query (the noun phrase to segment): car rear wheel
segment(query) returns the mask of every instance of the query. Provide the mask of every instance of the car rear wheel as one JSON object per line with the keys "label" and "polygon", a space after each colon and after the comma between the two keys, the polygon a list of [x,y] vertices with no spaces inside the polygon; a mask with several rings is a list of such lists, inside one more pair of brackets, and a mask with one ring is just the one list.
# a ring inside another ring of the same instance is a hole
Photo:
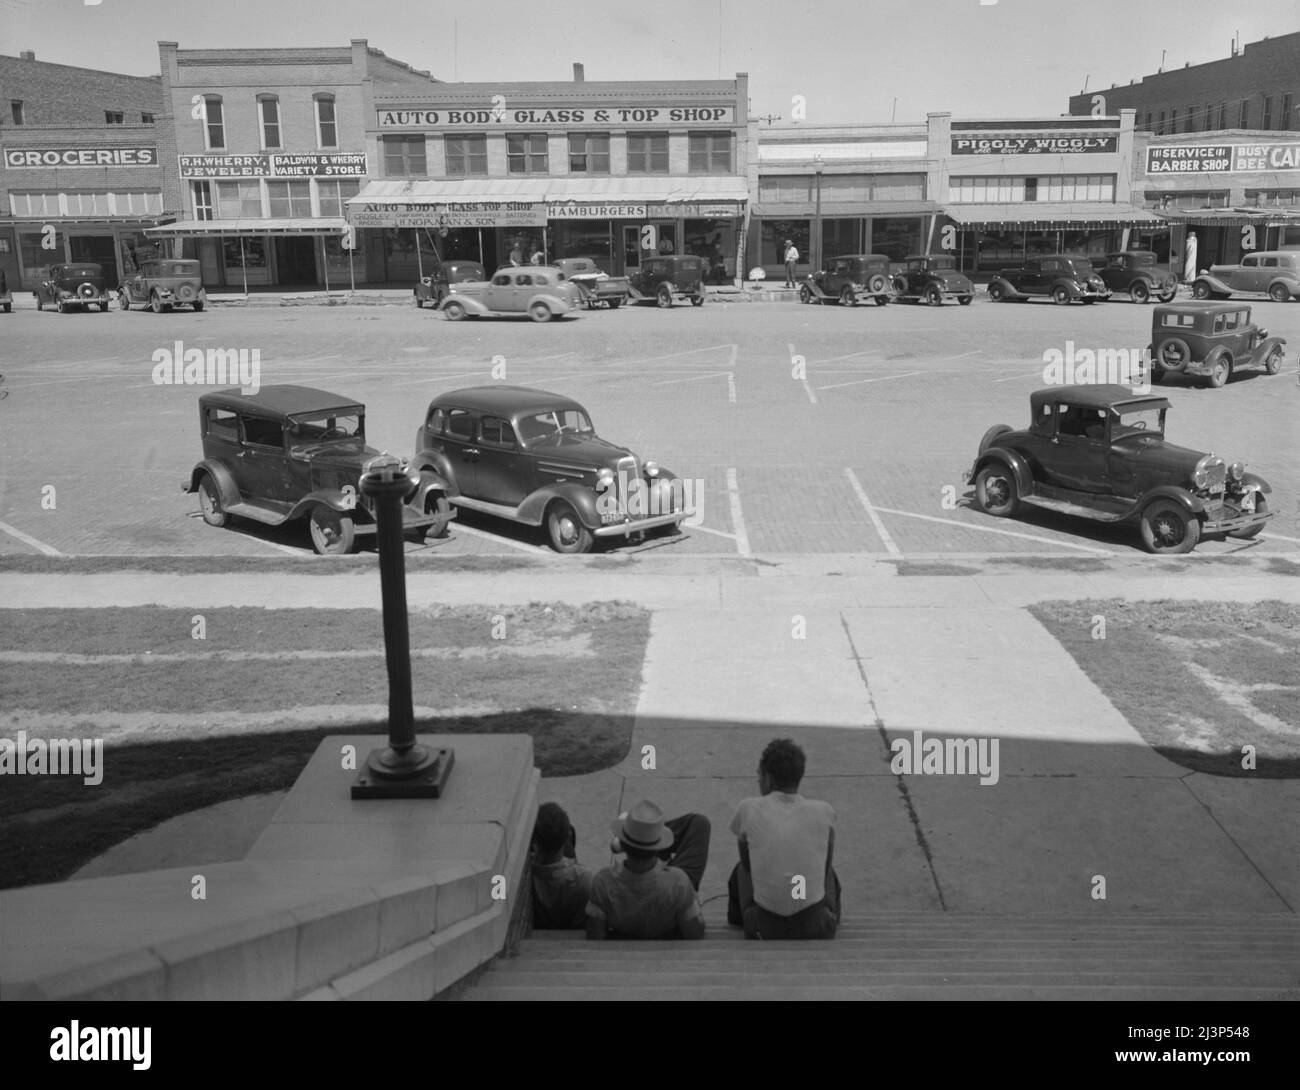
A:
{"label": "car rear wheel", "polygon": [[1272,300],[1276,302],[1287,302],[1291,297],[1291,292],[1284,283],[1276,283],[1269,287],[1269,295]]}
{"label": "car rear wheel", "polygon": [[1173,288],[1161,293],[1157,297],[1158,301],[1162,303],[1167,303],[1172,301],[1177,295],[1177,288],[1176,284]]}
{"label": "car rear wheel", "polygon": [[313,546],[318,555],[341,555],[353,552],[356,546],[355,527],[353,519],[319,503],[313,509],[310,516],[310,534]]}
{"label": "car rear wheel", "polygon": [[120,290],[117,298],[119,309],[123,311],[129,310],[130,303],[128,293],[124,290]]}
{"label": "car rear wheel", "polygon": [[1270,375],[1274,375],[1280,372],[1282,366],[1284,355],[1283,348],[1279,345],[1274,345],[1269,351],[1262,361],[1265,372]]}
{"label": "car rear wheel", "polygon": [[856,295],[853,289],[846,285],[841,291],[839,301],[842,306],[850,307],[856,305]]}
{"label": "car rear wheel", "polygon": [[1053,303],[1059,305],[1067,305],[1071,300],[1069,290],[1063,286],[1058,286],[1052,289],[1051,296]]}
{"label": "car rear wheel", "polygon": [[466,308],[460,302],[454,301],[448,301],[443,306],[443,312],[446,318],[451,321],[458,321],[463,319],[466,315]]}
{"label": "car rear wheel", "polygon": [[549,508],[547,516],[547,529],[552,548],[557,552],[574,554],[590,552],[594,541],[594,535],[582,522],[572,506],[562,501],[557,501]]}
{"label": "car rear wheel", "polygon": [[[1237,539],[1246,539],[1255,538],[1262,530],[1265,523],[1261,522],[1244,530],[1233,531],[1228,534],[1229,537]],[[1269,510],[1266,498],[1262,493],[1255,493],[1255,513],[1261,515],[1267,515]]]}
{"label": "car rear wheel", "polygon": [[59,299],[56,304],[58,313],[62,314],[66,313],[66,305],[64,299]]}
{"label": "car rear wheel", "polygon": [[1133,283],[1130,288],[1130,295],[1133,302],[1139,304],[1145,304],[1149,302],[1150,296],[1150,292],[1146,282],[1140,280]]}
{"label": "car rear wheel", "polygon": [[192,303],[192,309],[197,312],[200,312],[204,310],[206,303],[206,299],[205,294],[201,293]]}
{"label": "car rear wheel", "polygon": [[972,295],[960,295],[958,299],[959,304],[963,306],[967,306],[971,304],[973,297]]}
{"label": "car rear wheel", "polygon": [[441,493],[431,492],[425,496],[424,511],[424,516],[436,518],[423,531],[423,536],[426,541],[444,535],[451,520],[450,505],[445,495]]}
{"label": "car rear wheel", "polygon": [[552,316],[552,311],[548,305],[542,302],[535,302],[529,309],[529,316],[536,322],[546,322],[550,320]]}
{"label": "car rear wheel", "polygon": [[1192,551],[1199,540],[1200,534],[1200,523],[1191,513],[1174,501],[1162,500],[1151,504],[1143,511],[1140,521],[1140,535],[1146,550],[1154,554],[1184,554]]}
{"label": "car rear wheel", "polygon": [[667,285],[660,285],[657,290],[656,297],[657,305],[661,308],[671,308],[673,305],[673,300],[671,288]]}
{"label": "car rear wheel", "polygon": [[1199,280],[1194,282],[1192,292],[1195,299],[1202,300],[1209,299],[1213,293],[1208,283]]}
{"label": "car rear wheel", "polygon": [[1009,517],[1015,514],[1019,504],[1015,478],[1011,470],[1003,465],[996,463],[980,469],[975,482],[976,500],[980,508],[985,512],[996,517]]}
{"label": "car rear wheel", "polygon": [[1211,354],[1205,361],[1208,369],[1207,381],[1210,388],[1221,388],[1228,382],[1232,374],[1232,358],[1225,352],[1220,350]]}
{"label": "car rear wheel", "polygon": [[205,473],[200,480],[198,489],[200,512],[206,524],[216,527],[224,527],[227,523],[229,517],[222,508],[216,484],[210,475]]}
{"label": "car rear wheel", "polygon": [[935,285],[931,285],[927,290],[925,296],[926,303],[931,306],[941,306],[943,302],[943,294],[941,289]]}
{"label": "car rear wheel", "polygon": [[161,314],[163,310],[163,304],[161,298],[156,291],[150,294],[150,309],[156,314]]}
{"label": "car rear wheel", "polygon": [[691,297],[691,305],[697,307],[702,306],[704,299],[704,294],[699,294]]}
{"label": "car rear wheel", "polygon": [[810,304],[812,300],[812,293],[808,285],[805,284],[800,286],[799,292],[800,302],[803,304]]}
{"label": "car rear wheel", "polygon": [[620,297],[607,300],[610,309],[616,309],[621,306],[624,301],[624,299]]}
{"label": "car rear wheel", "polygon": [[1173,337],[1162,341],[1156,353],[1158,362],[1165,370],[1175,373],[1181,372],[1187,365],[1190,359],[1191,353],[1188,343],[1181,338]]}
{"label": "car rear wheel", "polygon": [[900,276],[894,279],[893,284],[893,289],[895,293],[901,295],[906,294],[908,287],[906,279]]}
{"label": "car rear wheel", "polygon": [[882,293],[874,295],[874,299],[877,306],[884,306],[888,304],[889,300],[889,296],[882,291]]}
{"label": "car rear wheel", "polygon": [[1000,284],[992,283],[987,287],[987,293],[990,299],[995,302],[1002,302],[1005,298],[1005,290]]}

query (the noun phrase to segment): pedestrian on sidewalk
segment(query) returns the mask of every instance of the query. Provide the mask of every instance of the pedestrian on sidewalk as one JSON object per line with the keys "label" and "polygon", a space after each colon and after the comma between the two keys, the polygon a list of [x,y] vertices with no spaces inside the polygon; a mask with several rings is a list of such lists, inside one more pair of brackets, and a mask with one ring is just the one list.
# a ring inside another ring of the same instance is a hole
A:
{"label": "pedestrian on sidewalk", "polygon": [[799,251],[794,245],[792,240],[787,239],[785,242],[784,259],[786,278],[785,288],[795,288],[796,266],[800,256]]}
{"label": "pedestrian on sidewalk", "polygon": [[586,909],[588,939],[701,939],[705,931],[697,892],[707,861],[711,825],[706,817],[692,812],[666,822],[659,807],[647,800],[641,801],[612,823],[616,850],[625,854],[625,859],[596,873]]}
{"label": "pedestrian on sidewalk", "polygon": [[741,800],[730,828],[737,837],[740,860],[728,881],[728,924],[743,927],[747,939],[829,939],[834,937],[841,913],[841,886],[832,866],[835,812],[828,802],[803,798],[798,791],[806,766],[805,753],[795,742],[783,738],[769,743],[762,754],[758,769],[760,796]]}
{"label": "pedestrian on sidewalk", "polygon": [[531,851],[532,925],[534,929],[583,929],[586,923],[586,909],[593,877],[591,871],[576,862],[576,832],[566,812],[558,803],[550,802],[540,805],[534,828]]}

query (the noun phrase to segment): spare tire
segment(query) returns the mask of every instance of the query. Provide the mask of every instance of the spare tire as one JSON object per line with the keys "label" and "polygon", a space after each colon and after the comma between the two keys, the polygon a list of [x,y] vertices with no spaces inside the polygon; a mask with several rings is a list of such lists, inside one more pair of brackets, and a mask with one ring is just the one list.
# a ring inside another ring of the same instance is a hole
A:
{"label": "spare tire", "polygon": [[95,286],[89,282],[83,282],[76,290],[76,294],[83,299],[88,299],[95,298],[99,293]]}
{"label": "spare tire", "polygon": [[877,273],[871,277],[868,283],[868,290],[873,293],[881,293],[887,290],[887,282],[885,277],[881,274]]}
{"label": "spare tire", "polygon": [[1191,351],[1187,341],[1177,337],[1171,337],[1161,342],[1156,354],[1156,360],[1164,370],[1173,373],[1178,373],[1185,369],[1191,358]]}

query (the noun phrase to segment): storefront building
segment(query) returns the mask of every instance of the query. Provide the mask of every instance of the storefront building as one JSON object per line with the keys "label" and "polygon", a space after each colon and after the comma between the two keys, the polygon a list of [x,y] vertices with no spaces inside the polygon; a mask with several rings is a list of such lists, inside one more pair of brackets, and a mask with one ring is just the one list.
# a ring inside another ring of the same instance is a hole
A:
{"label": "storefront building", "polygon": [[719,276],[736,275],[748,200],[747,76],[711,81],[587,82],[581,65],[574,65],[574,82],[432,83],[419,92],[375,86],[368,107],[367,153],[374,165],[373,180],[348,203],[348,214],[373,280],[409,284],[434,262],[456,258],[481,261],[489,273],[502,264],[589,256],[613,276],[635,270],[647,253],[691,253],[719,261]]}
{"label": "storefront building", "polygon": [[371,169],[366,150],[363,102],[370,86],[429,85],[431,76],[392,59],[356,39],[346,48],[180,50],[176,42],[159,42],[163,92],[175,133],[175,158],[171,173],[179,215],[174,222],[147,232],[155,239],[170,241],[174,254],[200,258],[205,285],[245,290],[261,286],[344,287],[370,279],[364,253],[349,250],[345,203],[361,190]]}
{"label": "storefront building", "polygon": [[1195,239],[1194,265],[1199,270],[1214,264],[1235,263],[1250,250],[1300,249],[1300,138],[1288,139],[1275,132],[1231,130],[1205,137],[1136,135],[1132,182],[1136,203],[1170,222],[1170,259],[1181,273],[1185,271],[1191,239]]}
{"label": "storefront building", "polygon": [[895,261],[926,249],[941,207],[932,197],[931,182],[932,167],[926,124],[905,125],[831,126],[797,125],[759,129],[756,136],[757,192],[748,234],[749,267],[762,267],[766,279],[784,280],[784,255],[787,239],[799,250],[798,276],[821,267],[831,258],[856,253],[883,253]]}
{"label": "storefront building", "polygon": [[171,212],[165,198],[165,158],[172,154],[169,127],[161,123],[164,99],[158,78],[128,76],[38,61],[31,52],[16,57],[0,56],[0,84],[4,89],[0,127],[0,267],[11,290],[30,290],[46,277],[51,265],[77,261],[100,263],[110,288],[135,270],[138,262],[154,252],[143,232]]}

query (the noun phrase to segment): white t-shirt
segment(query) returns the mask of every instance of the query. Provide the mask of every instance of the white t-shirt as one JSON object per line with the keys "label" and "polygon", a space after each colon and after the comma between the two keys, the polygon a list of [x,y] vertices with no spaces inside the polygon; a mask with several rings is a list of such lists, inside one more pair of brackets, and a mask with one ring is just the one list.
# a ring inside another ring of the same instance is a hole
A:
{"label": "white t-shirt", "polygon": [[[755,900],[762,908],[779,916],[791,916],[822,900],[825,894],[825,872],[830,833],[835,824],[835,812],[829,803],[773,790],[769,795],[741,800],[731,824],[732,833],[747,841]],[[795,876],[802,876],[804,899],[794,899]]]}
{"label": "white t-shirt", "polygon": [[785,250],[784,259],[786,263],[793,261],[797,262],[799,259],[799,251],[792,245]]}

